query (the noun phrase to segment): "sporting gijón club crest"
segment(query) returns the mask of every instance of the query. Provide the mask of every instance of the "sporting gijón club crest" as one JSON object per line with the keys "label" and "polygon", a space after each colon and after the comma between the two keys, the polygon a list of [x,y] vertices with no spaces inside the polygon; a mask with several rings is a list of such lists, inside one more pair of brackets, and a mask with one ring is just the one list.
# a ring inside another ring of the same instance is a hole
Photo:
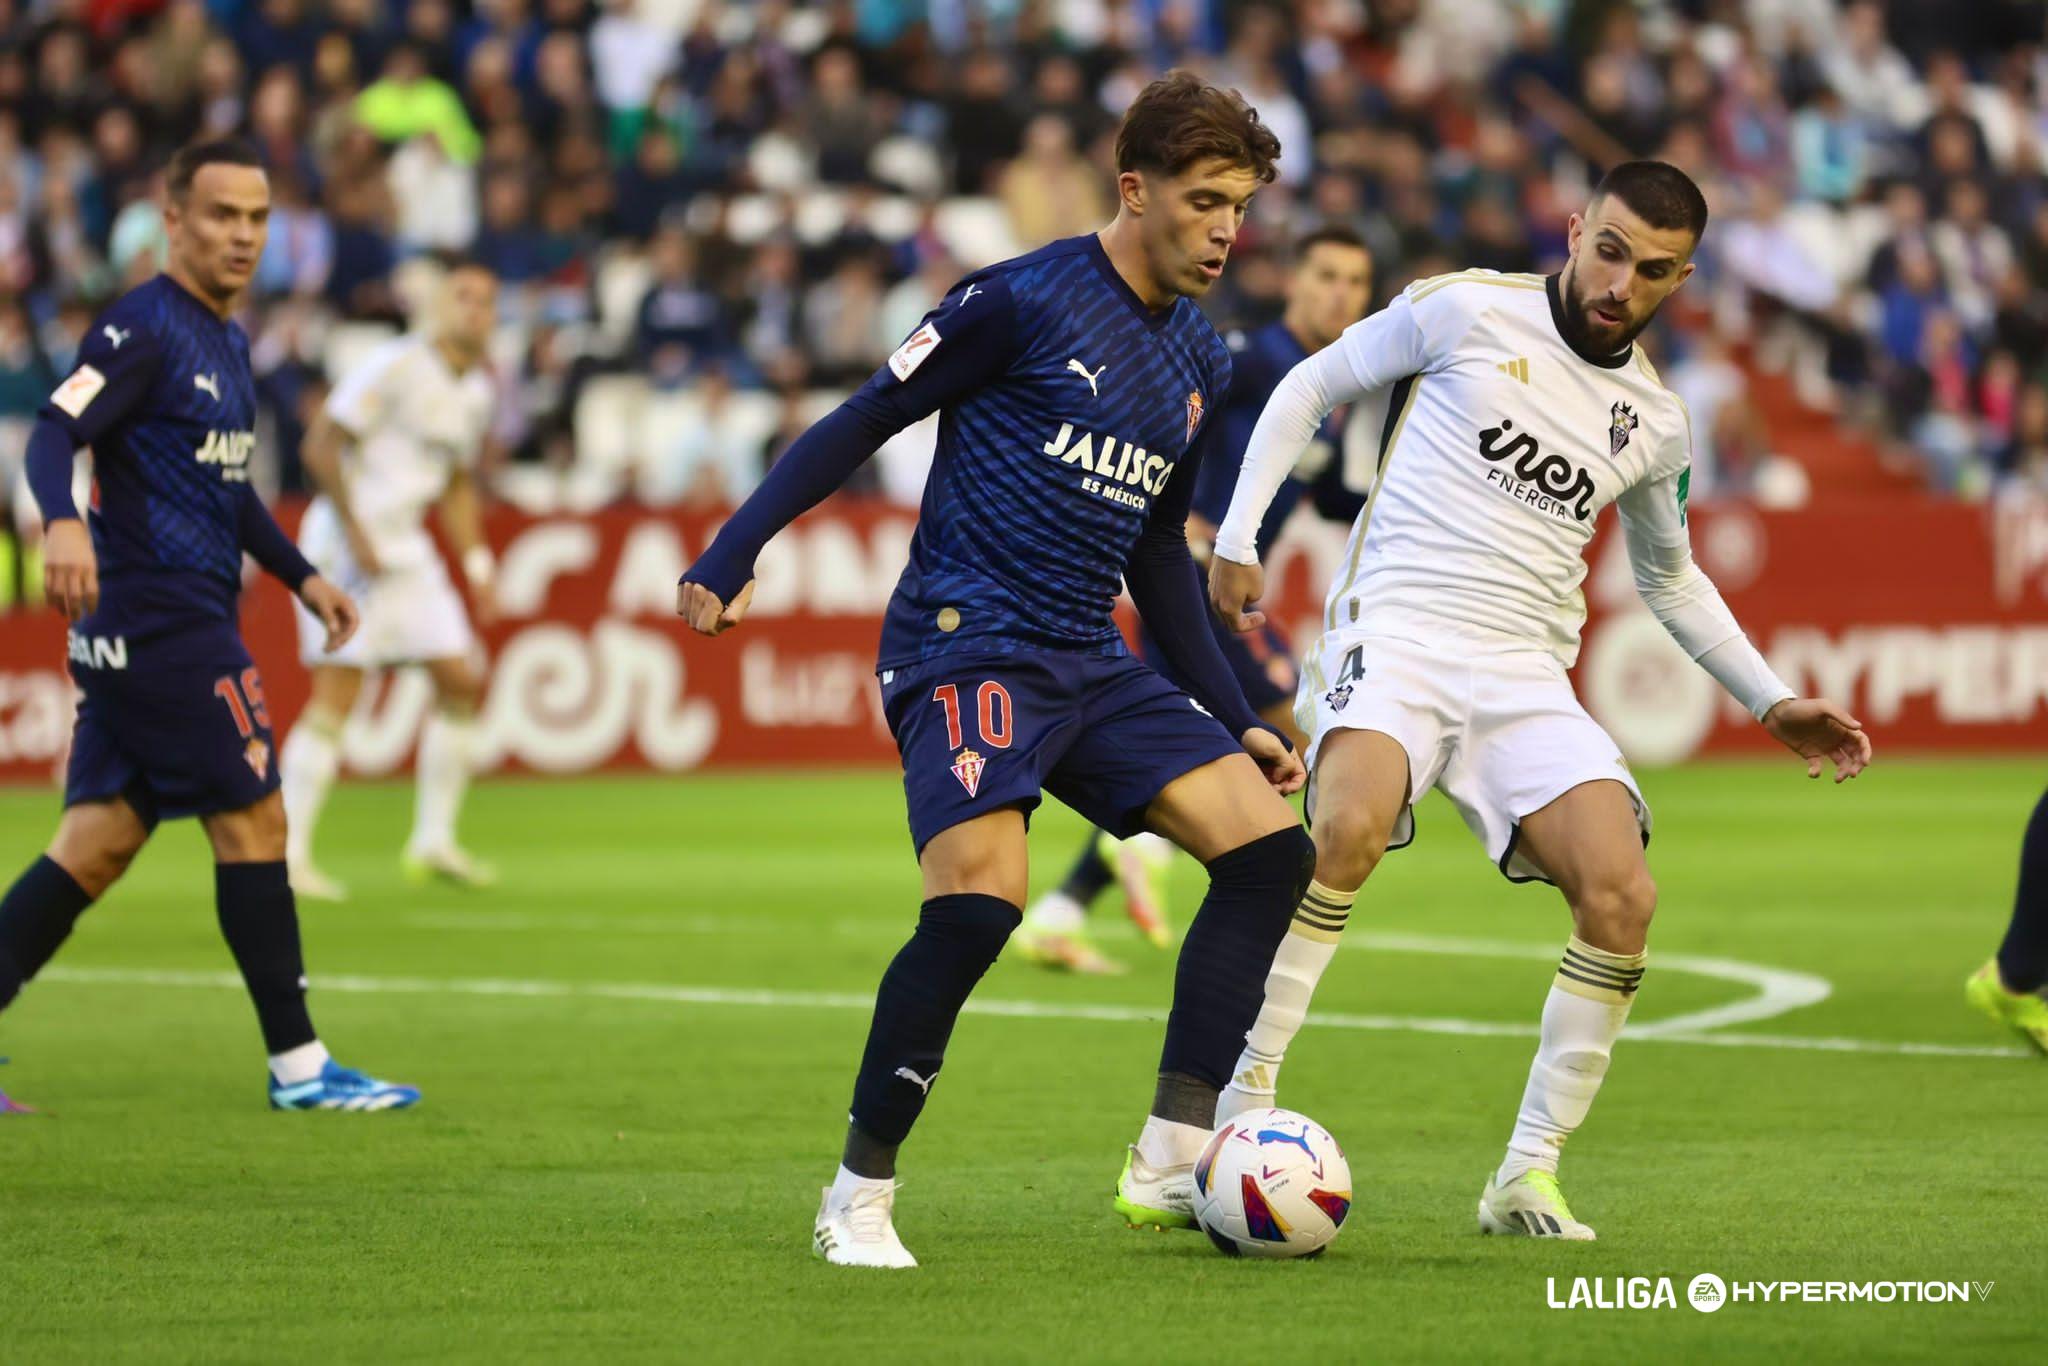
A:
{"label": "sporting gij\u00f3n club crest", "polygon": [[950,769],[971,797],[977,796],[979,783],[986,761],[980,753],[971,748],[960,750],[955,756]]}

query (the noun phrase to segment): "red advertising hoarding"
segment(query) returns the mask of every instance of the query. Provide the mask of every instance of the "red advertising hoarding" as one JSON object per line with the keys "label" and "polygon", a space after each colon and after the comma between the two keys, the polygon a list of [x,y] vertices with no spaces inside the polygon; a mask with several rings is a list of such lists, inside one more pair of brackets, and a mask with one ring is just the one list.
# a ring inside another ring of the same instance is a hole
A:
{"label": "red advertising hoarding", "polygon": [[[606,768],[680,770],[711,766],[894,763],[871,670],[881,614],[903,562],[914,518],[901,508],[841,500],[800,521],[763,554],[756,597],[744,628],[712,641],[690,635],[671,614],[678,573],[716,528],[715,517],[615,509],[590,517],[532,519],[501,510],[490,526],[500,559],[501,620],[484,633],[492,664],[485,718],[489,763],[519,772],[570,773]],[[1879,501],[1790,512],[1701,506],[1692,519],[1696,554],[1753,637],[1793,687],[1846,701],[1886,751],[2048,749],[2048,505]],[[1606,533],[1594,545],[1585,591],[1591,613],[1576,679],[1588,705],[1636,760],[1652,763],[1768,745],[1751,721],[1672,645],[1636,600],[1620,538]],[[0,616],[0,781],[47,781],[72,713],[61,622],[49,612]],[[369,690],[345,737],[346,762],[357,773],[390,773],[408,763],[430,695],[424,678],[401,672]],[[1316,632],[1323,592],[1341,554],[1343,528],[1297,521],[1270,565],[1275,617],[1306,640]],[[307,690],[288,599],[265,579],[245,599],[243,626],[280,721],[295,717]]]}

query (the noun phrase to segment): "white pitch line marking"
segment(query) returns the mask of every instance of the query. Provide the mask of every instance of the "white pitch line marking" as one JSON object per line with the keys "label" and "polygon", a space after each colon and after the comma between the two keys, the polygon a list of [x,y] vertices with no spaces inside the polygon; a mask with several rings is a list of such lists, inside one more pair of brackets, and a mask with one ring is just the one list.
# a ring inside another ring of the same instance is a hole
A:
{"label": "white pitch line marking", "polygon": [[[1650,959],[1653,968],[1721,979],[1756,988],[1756,995],[1740,1001],[1654,1021],[1630,1023],[1624,1037],[1637,1038],[1697,1034],[1731,1025],[1765,1020],[1826,1000],[1833,990],[1829,981],[1813,974],[1721,958],[1659,952]],[[1345,948],[1476,957],[1553,960],[1560,955],[1555,945],[1391,933],[1364,933],[1339,941]]]}
{"label": "white pitch line marking", "polygon": [[[1659,972],[1679,972],[1725,980],[1756,989],[1751,997],[1677,1016],[1631,1023],[1625,1032],[1628,1038],[1695,1033],[1770,1019],[1828,999],[1832,990],[1830,982],[1813,974],[1722,958],[1660,953],[1651,960]],[[571,931],[601,933],[708,935],[729,931],[759,931],[762,920],[713,913],[673,916],[480,911],[445,913],[414,913],[402,917],[405,924],[424,929],[478,931]],[[1554,944],[1353,930],[1339,944],[1345,949],[1544,961],[1555,961],[1560,952]],[[881,921],[848,920],[835,924],[837,933],[900,935],[902,927]],[[1135,938],[1125,925],[1102,926],[1097,937]]]}
{"label": "white pitch line marking", "polygon": [[[313,984],[322,991],[370,994],[468,995],[536,998],[633,1000],[688,1005],[818,1009],[871,1010],[872,994],[754,990],[627,983],[590,983],[505,979],[442,979],[321,976]],[[1921,1056],[2003,1058],[2032,1056],[2018,1048],[1771,1035],[1701,1034],[1647,1034],[1644,1041],[1694,1045]],[[1321,1028],[1505,1037],[1535,1037],[1538,1029],[1530,1025],[1435,1018],[1342,1014],[1310,1014],[1308,1023]],[[1163,1008],[989,999],[968,1001],[965,1013],[1036,1019],[1083,1020],[1156,1024],[1164,1020]],[[38,980],[83,985],[156,986],[242,990],[242,979],[234,973],[56,967],[41,974]]]}

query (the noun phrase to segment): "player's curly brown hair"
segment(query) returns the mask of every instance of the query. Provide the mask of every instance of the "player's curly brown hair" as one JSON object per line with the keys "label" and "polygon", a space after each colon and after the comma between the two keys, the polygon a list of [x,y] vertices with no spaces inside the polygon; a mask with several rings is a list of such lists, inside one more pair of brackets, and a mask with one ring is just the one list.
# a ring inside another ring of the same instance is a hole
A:
{"label": "player's curly brown hair", "polygon": [[1171,176],[1200,161],[1218,159],[1250,169],[1265,184],[1274,181],[1281,143],[1238,92],[1211,85],[1189,70],[1175,69],[1146,86],[1127,110],[1115,144],[1118,171],[1152,171]]}

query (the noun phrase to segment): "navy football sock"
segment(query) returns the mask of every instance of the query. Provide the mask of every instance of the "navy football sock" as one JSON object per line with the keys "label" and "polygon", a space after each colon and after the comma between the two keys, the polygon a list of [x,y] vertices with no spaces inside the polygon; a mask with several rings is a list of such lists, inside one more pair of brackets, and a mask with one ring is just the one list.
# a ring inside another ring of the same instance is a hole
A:
{"label": "navy football sock", "polygon": [[0,902],[0,1010],[5,1008],[56,952],[93,898],[59,865],[47,856],[41,856],[22,873]]}
{"label": "navy football sock", "polygon": [[217,912],[221,930],[238,964],[259,1018],[267,1052],[274,1056],[316,1040],[305,1001],[306,988],[299,925],[284,861],[257,863],[224,863],[216,865]]}
{"label": "navy football sock", "polygon": [[1291,826],[1224,853],[1207,863],[1211,888],[1190,926],[1177,963],[1175,988],[1152,1113],[1160,1119],[1211,1128],[1217,1096],[1228,1080],[1263,1002],[1266,977],[1314,868],[1315,848],[1305,830]]}
{"label": "navy football sock", "polygon": [[877,1178],[893,1177],[895,1148],[905,1139],[921,1111],[941,1065],[946,1045],[960,1010],[1021,919],[1021,910],[1006,900],[981,894],[954,894],[924,901],[915,933],[886,970],[877,995],[872,1023],[854,1092],[845,1165],[858,1176]]}
{"label": "navy football sock", "polygon": [[2007,989],[2020,992],[2039,991],[2048,981],[2048,793],[2044,795],[2034,810],[2023,840],[2019,882],[2012,918],[1997,957],[1999,973]]}
{"label": "navy football sock", "polygon": [[1090,907],[1093,901],[1117,879],[1115,873],[1099,852],[1100,831],[1090,828],[1081,853],[1061,884],[1059,890],[1085,909]]}

